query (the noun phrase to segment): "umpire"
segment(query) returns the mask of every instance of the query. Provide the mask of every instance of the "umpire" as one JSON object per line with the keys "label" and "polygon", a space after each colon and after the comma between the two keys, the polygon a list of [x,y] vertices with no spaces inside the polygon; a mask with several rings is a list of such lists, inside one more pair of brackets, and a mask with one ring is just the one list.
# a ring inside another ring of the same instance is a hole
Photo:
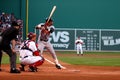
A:
{"label": "umpire", "polygon": [[12,26],[4,31],[1,35],[0,35],[2,39],[1,38],[0,45],[0,70],[1,72],[1,67],[2,53],[3,55],[2,51],[6,52],[9,56],[10,58],[10,73],[19,73],[21,72],[17,69],[16,68],[16,59],[17,57],[15,51],[15,47],[16,41],[15,41],[17,38],[18,33],[19,35],[19,30],[20,26],[16,23],[18,22],[13,21],[15,22],[12,22]]}

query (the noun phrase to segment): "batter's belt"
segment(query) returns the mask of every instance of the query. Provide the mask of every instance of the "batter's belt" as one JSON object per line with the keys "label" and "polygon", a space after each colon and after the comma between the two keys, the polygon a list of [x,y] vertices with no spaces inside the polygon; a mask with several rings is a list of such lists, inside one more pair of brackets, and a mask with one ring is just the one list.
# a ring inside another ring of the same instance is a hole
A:
{"label": "batter's belt", "polygon": [[47,42],[49,40],[40,39],[40,41],[44,41]]}

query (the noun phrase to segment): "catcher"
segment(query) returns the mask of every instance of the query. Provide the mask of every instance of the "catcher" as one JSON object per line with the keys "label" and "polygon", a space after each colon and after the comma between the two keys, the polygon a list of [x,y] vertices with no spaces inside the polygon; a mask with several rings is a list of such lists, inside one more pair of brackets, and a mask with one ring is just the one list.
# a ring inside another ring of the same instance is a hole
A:
{"label": "catcher", "polygon": [[36,38],[36,34],[31,32],[28,34],[28,40],[26,40],[22,43],[19,51],[20,53],[20,57],[19,58],[21,65],[20,69],[21,71],[25,71],[25,68],[23,68],[27,65],[29,65],[29,71],[32,72],[37,72],[37,68],[38,70],[37,66],[39,66],[43,64],[44,62],[44,58],[39,54],[39,50],[38,50],[35,42]]}

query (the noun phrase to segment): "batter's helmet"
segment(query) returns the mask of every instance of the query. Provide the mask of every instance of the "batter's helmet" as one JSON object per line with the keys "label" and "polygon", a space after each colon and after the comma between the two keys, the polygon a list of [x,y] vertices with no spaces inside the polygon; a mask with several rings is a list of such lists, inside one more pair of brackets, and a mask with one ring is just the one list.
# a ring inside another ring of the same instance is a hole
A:
{"label": "batter's helmet", "polygon": [[28,38],[29,39],[33,39],[31,38],[36,37],[36,34],[32,32],[30,32],[30,34],[29,32],[27,36]]}
{"label": "batter's helmet", "polygon": [[54,20],[50,18],[49,21],[48,20],[48,18],[46,18],[46,23],[47,21],[49,22]]}

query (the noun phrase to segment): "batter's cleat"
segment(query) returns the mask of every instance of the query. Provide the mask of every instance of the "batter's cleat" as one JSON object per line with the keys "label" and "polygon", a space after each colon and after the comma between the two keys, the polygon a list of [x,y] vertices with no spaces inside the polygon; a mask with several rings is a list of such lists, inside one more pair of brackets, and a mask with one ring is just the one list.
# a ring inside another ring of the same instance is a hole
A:
{"label": "batter's cleat", "polygon": [[57,64],[54,66],[58,69],[62,69],[60,64]]}
{"label": "batter's cleat", "polygon": [[14,69],[14,68],[10,70],[10,73],[21,73],[18,69]]}
{"label": "batter's cleat", "polygon": [[37,72],[38,67],[37,69],[37,67],[29,66],[29,71],[32,72]]}
{"label": "batter's cleat", "polygon": [[1,67],[0,70],[1,71],[2,71]]}

